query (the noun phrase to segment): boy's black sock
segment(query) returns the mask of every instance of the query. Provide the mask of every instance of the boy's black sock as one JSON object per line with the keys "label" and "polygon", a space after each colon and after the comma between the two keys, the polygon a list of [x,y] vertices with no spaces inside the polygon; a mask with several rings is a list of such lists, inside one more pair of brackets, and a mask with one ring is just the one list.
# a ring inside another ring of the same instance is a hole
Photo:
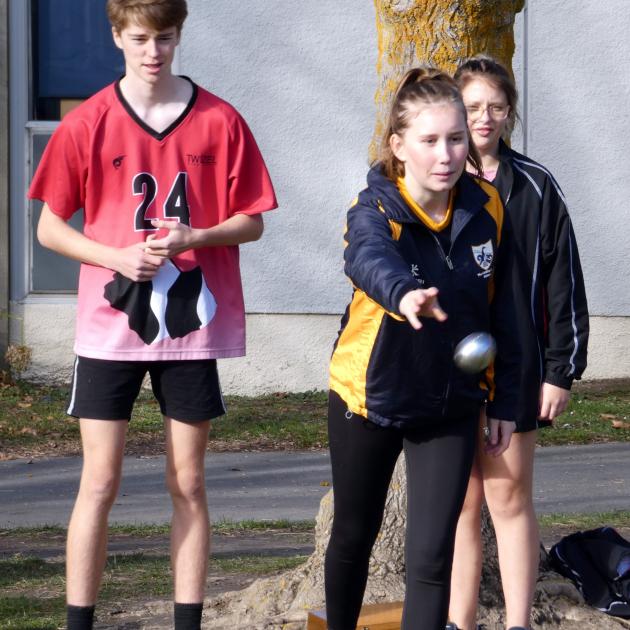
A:
{"label": "boy's black sock", "polygon": [[67,605],[67,626],[68,630],[92,630],[94,616],[95,606],[79,606]]}
{"label": "boy's black sock", "polygon": [[184,604],[180,603],[174,603],[174,626],[175,630],[200,630],[201,626],[201,622],[203,603],[188,603]]}

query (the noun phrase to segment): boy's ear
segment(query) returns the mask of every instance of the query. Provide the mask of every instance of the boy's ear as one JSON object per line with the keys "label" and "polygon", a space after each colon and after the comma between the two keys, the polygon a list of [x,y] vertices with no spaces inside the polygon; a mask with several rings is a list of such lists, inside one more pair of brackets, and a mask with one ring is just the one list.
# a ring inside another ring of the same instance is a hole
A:
{"label": "boy's ear", "polygon": [[113,40],[115,44],[119,49],[123,49],[121,37],[119,32],[116,28],[112,26],[112,32]]}

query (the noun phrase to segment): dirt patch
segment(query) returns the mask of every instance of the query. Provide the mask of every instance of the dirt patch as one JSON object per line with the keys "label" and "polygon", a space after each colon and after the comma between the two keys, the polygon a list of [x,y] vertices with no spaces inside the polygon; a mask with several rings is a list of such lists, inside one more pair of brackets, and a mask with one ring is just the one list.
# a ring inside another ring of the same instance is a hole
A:
{"label": "dirt patch", "polygon": [[[272,530],[265,530],[258,532],[238,531],[231,533],[212,534],[212,556],[218,558],[251,555],[286,557],[301,555],[309,555],[314,549],[313,532],[296,532]],[[0,535],[0,559],[6,559],[18,554],[50,561],[62,561],[65,556],[65,533],[40,533],[31,537],[9,532]],[[108,547],[108,555],[139,553],[158,555],[169,555],[169,539],[167,535],[159,535],[142,537],[120,534],[110,536]]]}
{"label": "dirt patch", "polygon": [[[261,531],[237,531],[213,535],[212,557],[219,559],[242,556],[261,555],[281,557],[306,556],[312,553],[314,546],[314,536],[312,532],[292,532],[281,530],[265,530]],[[144,597],[134,597],[112,600],[99,604],[97,627],[110,630],[147,630],[172,628],[172,603],[168,598],[148,600]],[[0,559],[6,559],[18,554],[37,557],[50,562],[64,562],[65,532],[43,532],[28,536],[7,532],[0,535]],[[168,556],[169,542],[167,535],[142,536],[117,534],[110,537],[108,555],[142,554],[161,556]],[[208,574],[206,594],[206,603],[215,600],[225,593],[244,589],[260,576],[256,574],[226,572],[211,563]],[[562,537],[575,531],[574,527],[559,524],[541,528],[541,540],[547,549]],[[619,534],[630,540],[630,527],[618,528]],[[37,597],[45,597],[50,594],[38,590]],[[573,591],[568,581],[563,588]],[[546,573],[545,580],[550,578]]]}
{"label": "dirt patch", "polygon": [[[249,556],[284,557],[309,556],[314,548],[314,536],[312,532],[294,532],[278,530],[264,530],[259,532],[238,531],[213,535],[211,557],[217,560]],[[168,599],[147,601],[146,597],[133,596],[123,599],[110,600],[100,604],[97,611],[97,627],[122,630],[164,628],[172,628],[172,602]],[[0,560],[6,560],[19,554],[25,557],[36,557],[51,563],[63,563],[65,556],[65,532],[39,532],[34,535],[15,534],[5,531],[0,537]],[[141,553],[150,556],[167,557],[169,552],[169,539],[167,535],[139,536],[118,534],[110,536],[108,551],[109,557]],[[206,601],[210,601],[227,592],[244,589],[261,575],[243,572],[227,572],[211,561],[208,573]],[[32,589],[28,595],[43,598],[59,595],[59,583],[47,587],[38,588],[36,594]]]}
{"label": "dirt patch", "polygon": [[[48,442],[23,446],[12,446],[10,451],[0,451],[0,461],[31,458],[78,456],[82,455],[81,446],[77,440],[60,442]],[[214,440],[210,439],[206,450],[210,453],[237,452],[284,451],[296,450],[298,447],[294,441],[288,440],[284,441],[275,439],[260,438],[245,441],[231,440]],[[163,436],[154,434],[140,434],[129,438],[125,446],[125,455],[139,457],[151,457],[164,455],[166,451]]]}
{"label": "dirt patch", "polygon": [[622,392],[626,393],[630,391],[630,378],[621,378],[617,379],[605,379],[594,381],[575,381],[573,384],[572,391],[576,393],[586,393],[609,394],[612,392]]}

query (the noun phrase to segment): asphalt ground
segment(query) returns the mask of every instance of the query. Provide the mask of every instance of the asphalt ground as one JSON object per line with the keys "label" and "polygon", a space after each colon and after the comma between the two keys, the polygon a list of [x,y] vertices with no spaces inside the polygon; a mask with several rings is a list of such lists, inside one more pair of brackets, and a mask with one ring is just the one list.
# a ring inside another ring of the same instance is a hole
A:
{"label": "asphalt ground", "polygon": [[[209,454],[206,463],[206,484],[212,520],[314,520],[321,499],[332,486],[328,451],[303,452],[245,452]],[[539,448],[536,455],[534,499],[538,513],[545,514],[561,512],[580,513],[630,509],[630,443],[611,443],[594,445]],[[60,458],[19,459],[0,462],[0,529],[45,525],[66,525],[78,486],[81,464],[80,457]],[[124,524],[167,523],[170,517],[170,502],[164,483],[165,459],[161,457],[125,457],[121,489],[111,513],[110,522]]]}

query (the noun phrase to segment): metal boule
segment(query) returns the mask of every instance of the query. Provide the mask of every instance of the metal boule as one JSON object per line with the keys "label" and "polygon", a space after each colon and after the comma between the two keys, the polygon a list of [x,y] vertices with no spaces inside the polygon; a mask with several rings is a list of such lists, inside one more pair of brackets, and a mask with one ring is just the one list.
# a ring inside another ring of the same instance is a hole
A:
{"label": "metal boule", "polygon": [[493,336],[486,332],[476,332],[468,335],[458,343],[455,349],[453,359],[458,368],[467,373],[472,374],[479,373],[486,369],[492,362],[496,355],[497,346]]}

